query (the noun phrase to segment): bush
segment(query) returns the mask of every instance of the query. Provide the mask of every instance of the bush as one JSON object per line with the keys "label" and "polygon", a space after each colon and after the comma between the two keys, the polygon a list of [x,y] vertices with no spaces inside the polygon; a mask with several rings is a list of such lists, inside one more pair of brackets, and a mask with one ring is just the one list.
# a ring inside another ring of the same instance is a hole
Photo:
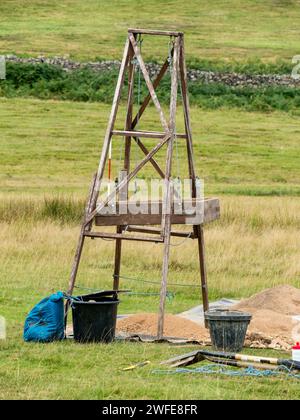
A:
{"label": "bush", "polygon": [[[21,96],[26,97],[31,96],[43,99],[53,99],[83,101],[97,101],[111,104],[119,71],[96,72],[88,68],[67,72],[58,67],[44,64],[40,65],[8,63],[7,70],[7,79],[0,82],[0,95],[7,97]],[[300,99],[300,89],[279,86],[254,88],[248,87],[231,87],[227,85],[218,83],[207,84],[197,81],[189,84],[189,91],[191,104],[209,109],[237,107],[250,111],[269,111],[274,110],[289,111],[299,109]],[[168,74],[162,81],[157,90],[158,97],[162,104],[167,104],[170,100],[170,75]],[[140,86],[141,90],[140,101],[148,92],[143,77]],[[135,100],[137,101],[137,92],[138,80],[136,80],[135,89]],[[249,69],[252,63],[248,63],[244,69]],[[127,90],[127,79],[123,90]]]}

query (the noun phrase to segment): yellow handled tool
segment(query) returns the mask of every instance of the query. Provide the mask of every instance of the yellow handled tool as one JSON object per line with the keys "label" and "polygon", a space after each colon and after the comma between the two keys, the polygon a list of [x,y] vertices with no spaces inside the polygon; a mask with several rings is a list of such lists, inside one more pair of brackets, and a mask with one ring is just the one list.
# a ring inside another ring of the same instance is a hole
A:
{"label": "yellow handled tool", "polygon": [[143,361],[145,362],[141,362],[127,367],[122,370],[124,371],[130,371],[140,367],[142,367],[151,363],[150,361]]}

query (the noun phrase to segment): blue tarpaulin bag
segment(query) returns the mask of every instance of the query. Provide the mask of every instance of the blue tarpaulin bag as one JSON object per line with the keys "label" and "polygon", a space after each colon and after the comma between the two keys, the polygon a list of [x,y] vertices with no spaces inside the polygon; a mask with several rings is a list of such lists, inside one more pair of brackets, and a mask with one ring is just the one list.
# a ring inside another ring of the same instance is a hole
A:
{"label": "blue tarpaulin bag", "polygon": [[24,340],[27,342],[49,342],[64,339],[65,334],[64,331],[64,295],[61,291],[44,299],[35,306],[27,316],[24,327]]}

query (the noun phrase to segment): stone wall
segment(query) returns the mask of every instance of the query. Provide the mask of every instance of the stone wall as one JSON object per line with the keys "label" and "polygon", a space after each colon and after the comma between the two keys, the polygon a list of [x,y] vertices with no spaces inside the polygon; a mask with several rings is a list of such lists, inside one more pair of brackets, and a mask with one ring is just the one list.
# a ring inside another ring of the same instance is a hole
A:
{"label": "stone wall", "polygon": [[[300,79],[296,80],[289,75],[252,75],[233,73],[226,73],[203,71],[196,69],[188,69],[188,79],[191,81],[198,81],[204,83],[220,83],[234,87],[242,87],[246,86],[251,87],[275,86],[300,87]],[[72,71],[78,69],[87,67],[97,71],[110,71],[119,68],[121,62],[117,61],[89,62],[85,63],[76,62],[63,57],[59,57],[49,58],[45,57],[31,58],[23,58],[12,55],[6,56],[6,60],[10,62],[21,63],[27,63],[36,64],[45,63],[62,67],[66,71]],[[155,76],[161,67],[158,64],[148,63],[147,66],[151,77]]]}

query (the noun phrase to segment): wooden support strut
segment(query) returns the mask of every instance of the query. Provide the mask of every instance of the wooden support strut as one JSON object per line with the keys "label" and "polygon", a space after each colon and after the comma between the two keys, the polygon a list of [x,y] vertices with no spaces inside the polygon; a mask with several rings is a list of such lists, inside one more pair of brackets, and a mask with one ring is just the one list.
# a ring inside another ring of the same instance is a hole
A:
{"label": "wooden support strut", "polygon": [[[196,179],[193,152],[192,133],[190,121],[190,116],[189,101],[187,87],[187,77],[186,66],[184,56],[184,41],[182,36],[180,39],[180,58],[179,63],[182,94],[184,113],[185,124],[187,140],[187,150],[189,166],[189,172],[192,183],[192,196],[196,198]],[[202,226],[198,225],[193,227],[195,235],[198,239],[198,245],[200,269],[202,297],[204,311],[209,311],[209,303],[207,283],[207,277],[205,261],[205,254],[204,235]]]}
{"label": "wooden support strut", "polygon": [[170,249],[171,225],[171,208],[173,200],[173,185],[171,181],[171,176],[173,152],[173,148],[175,136],[176,118],[177,97],[178,83],[178,70],[179,48],[179,37],[175,41],[173,57],[173,66],[171,78],[171,90],[170,113],[170,122],[169,127],[171,135],[168,145],[166,166],[165,187],[163,207],[162,230],[165,242],[164,245],[164,251],[162,273],[162,278],[159,310],[157,334],[158,339],[162,338],[164,329],[165,306],[167,291],[167,283],[169,263]]}

